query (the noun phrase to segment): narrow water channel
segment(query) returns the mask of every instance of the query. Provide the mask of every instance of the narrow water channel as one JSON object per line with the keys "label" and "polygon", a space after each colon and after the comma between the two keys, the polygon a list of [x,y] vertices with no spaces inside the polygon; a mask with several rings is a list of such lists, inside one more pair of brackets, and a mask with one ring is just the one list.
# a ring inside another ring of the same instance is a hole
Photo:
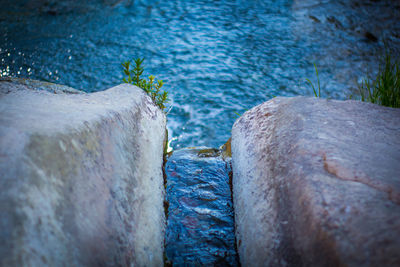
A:
{"label": "narrow water channel", "polygon": [[[317,82],[313,63],[318,66],[323,98],[345,99],[358,93],[358,85],[368,76],[377,72],[386,47],[391,49],[394,58],[400,58],[400,2],[396,0],[283,0],[257,1],[235,0],[183,0],[169,1],[147,0],[0,0],[0,43],[0,77],[17,77],[41,80],[63,84],[88,92],[100,91],[121,83],[123,76],[121,63],[138,57],[146,57],[144,77],[154,74],[165,82],[173,107],[168,116],[168,128],[174,149],[190,146],[217,146],[229,138],[231,128],[238,114],[276,96],[314,95],[305,78]],[[200,149],[182,149],[173,153],[166,164],[168,209],[169,213],[166,237],[166,256],[175,266],[190,265],[239,265],[235,248],[234,224],[229,177],[230,165],[219,157],[216,151]]]}
{"label": "narrow water channel", "polygon": [[234,222],[229,173],[231,169],[229,161],[224,161],[217,149],[196,148],[198,149],[183,149],[175,152],[169,158],[165,167],[167,178],[167,200],[169,204],[166,237],[166,255],[170,263],[174,266],[239,266],[238,259],[235,247]]}

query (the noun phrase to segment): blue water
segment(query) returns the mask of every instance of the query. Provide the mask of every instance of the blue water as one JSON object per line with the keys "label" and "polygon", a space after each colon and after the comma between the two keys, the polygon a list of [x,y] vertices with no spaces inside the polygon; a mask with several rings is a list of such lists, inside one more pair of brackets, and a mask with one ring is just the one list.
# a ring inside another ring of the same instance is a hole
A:
{"label": "blue water", "polygon": [[[218,147],[229,138],[232,125],[240,113],[275,96],[313,95],[304,78],[309,78],[316,84],[313,62],[318,66],[323,97],[345,99],[356,92],[357,84],[369,74],[375,74],[386,45],[397,59],[400,55],[400,2],[389,0],[372,1],[364,0],[178,0],[174,1],[102,0],[0,0],[0,76],[15,76],[60,83],[88,92],[103,90],[122,82],[121,62],[138,57],[145,57],[146,76],[152,74],[163,80],[173,102],[168,118],[169,137],[174,139],[172,145],[175,149],[190,146],[203,146]],[[175,152],[166,163],[167,187],[167,199],[170,203],[166,242],[166,253],[169,260],[177,266],[197,265],[236,266],[238,261],[234,246],[234,228],[231,195],[229,188],[229,165],[217,157],[201,157],[196,150],[186,149]]]}
{"label": "blue water", "polygon": [[[171,143],[174,148],[204,145],[216,147],[222,144],[229,138],[231,126],[239,114],[252,107],[275,96],[312,95],[312,91],[305,83],[305,78],[316,79],[312,63],[317,64],[319,70],[323,97],[343,99],[355,91],[356,86],[368,72],[375,73],[378,68],[378,57],[383,53],[384,41],[399,56],[400,38],[400,5],[399,1],[313,0],[294,1],[284,0],[256,1],[252,0],[187,0],[165,1],[103,0],[94,1],[52,0],[0,0],[0,72],[2,76],[15,76],[56,82],[89,92],[102,90],[120,83],[122,78],[120,62],[137,57],[145,57],[145,67],[148,75],[153,74],[165,81],[165,86],[173,100],[173,107],[168,117],[169,136],[178,138]],[[373,33],[377,40],[365,37],[367,32]]]}
{"label": "blue water", "polygon": [[166,256],[173,266],[238,266],[238,258],[235,247],[233,208],[229,179],[230,165],[229,161],[225,162],[222,158],[209,152],[204,153],[204,149],[184,149],[174,152],[167,162],[165,167],[167,178],[167,201],[169,201],[167,232],[166,237]]}

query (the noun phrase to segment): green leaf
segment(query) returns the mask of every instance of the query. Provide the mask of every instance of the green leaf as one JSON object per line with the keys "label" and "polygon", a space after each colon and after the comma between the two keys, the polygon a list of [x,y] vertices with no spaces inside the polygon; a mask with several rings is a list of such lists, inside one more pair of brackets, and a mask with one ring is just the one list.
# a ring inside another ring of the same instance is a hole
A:
{"label": "green leaf", "polygon": [[306,80],[311,86],[313,90],[315,97],[319,97],[317,95],[317,93],[313,84],[307,77]]}

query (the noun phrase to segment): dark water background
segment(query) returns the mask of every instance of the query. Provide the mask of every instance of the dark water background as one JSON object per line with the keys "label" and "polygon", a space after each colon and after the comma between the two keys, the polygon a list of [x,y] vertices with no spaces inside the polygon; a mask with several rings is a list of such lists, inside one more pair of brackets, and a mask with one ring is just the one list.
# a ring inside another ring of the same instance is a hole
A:
{"label": "dark water background", "polygon": [[368,73],[376,73],[380,56],[384,53],[384,42],[392,49],[395,56],[399,56],[400,38],[400,1],[312,0],[293,1],[287,0],[254,1],[250,0],[179,0],[175,1],[87,0],[20,0],[8,1],[0,0],[0,72],[2,76],[15,76],[56,82],[89,92],[102,90],[120,83],[122,76],[120,62],[137,57],[146,57],[145,66],[148,75],[153,74],[164,81],[173,101],[173,108],[169,115],[168,124],[170,136],[179,138],[171,144],[176,148],[202,145],[219,146],[229,138],[231,126],[239,113],[275,96],[312,95],[312,90],[304,83],[306,77],[315,81],[314,61],[319,68],[323,96],[342,99],[354,92],[357,85]]}

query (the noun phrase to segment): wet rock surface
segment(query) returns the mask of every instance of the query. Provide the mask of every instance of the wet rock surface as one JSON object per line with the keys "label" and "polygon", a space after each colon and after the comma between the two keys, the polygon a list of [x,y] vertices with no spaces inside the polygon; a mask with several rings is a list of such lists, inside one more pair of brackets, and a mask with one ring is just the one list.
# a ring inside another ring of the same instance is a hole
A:
{"label": "wet rock surface", "polygon": [[232,131],[233,186],[237,243],[241,262],[245,266],[400,266],[400,110],[356,101],[339,101],[300,97],[292,98],[276,98],[246,112],[235,124]]}
{"label": "wet rock surface", "polygon": [[0,195],[0,266],[163,266],[163,256],[165,220],[163,205],[164,192],[162,170],[163,144],[166,120],[164,115],[139,88],[124,84],[99,93],[87,94],[54,92],[46,90],[33,90],[31,85],[1,80],[0,86],[0,187],[2,191]]}
{"label": "wet rock surface", "polygon": [[166,239],[166,254],[170,262],[175,266],[239,266],[235,247],[234,224],[232,202],[229,181],[230,163],[223,160],[216,149],[198,148],[200,149],[184,149],[174,152],[166,163],[167,187],[167,199],[169,203],[168,221]]}

